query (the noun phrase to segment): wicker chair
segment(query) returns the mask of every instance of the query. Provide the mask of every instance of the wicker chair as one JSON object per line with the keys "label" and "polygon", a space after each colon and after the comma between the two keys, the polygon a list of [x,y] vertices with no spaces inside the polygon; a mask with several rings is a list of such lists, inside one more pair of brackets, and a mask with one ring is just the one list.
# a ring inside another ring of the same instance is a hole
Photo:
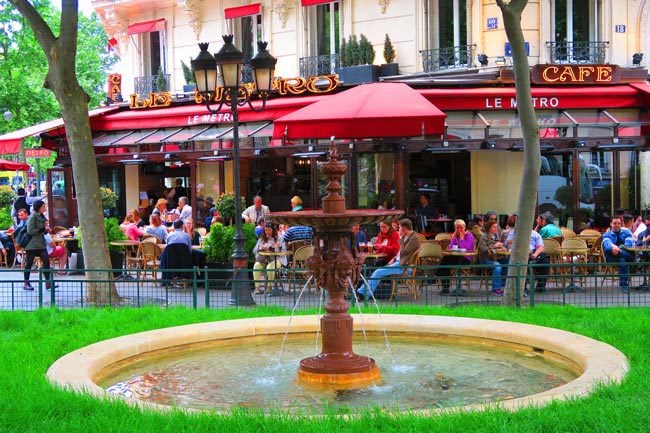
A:
{"label": "wicker chair", "polygon": [[413,296],[413,300],[416,301],[418,294],[418,281],[417,274],[419,263],[419,250],[411,254],[406,261],[401,277],[393,279],[390,300],[392,300],[397,296],[403,294]]}

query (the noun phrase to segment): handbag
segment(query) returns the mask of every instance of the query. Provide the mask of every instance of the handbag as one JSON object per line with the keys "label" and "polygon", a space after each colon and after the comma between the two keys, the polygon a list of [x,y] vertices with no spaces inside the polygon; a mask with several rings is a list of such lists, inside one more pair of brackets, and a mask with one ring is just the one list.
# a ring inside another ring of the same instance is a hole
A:
{"label": "handbag", "polygon": [[488,248],[488,259],[493,261],[497,261],[498,260],[498,256],[496,251],[494,248],[490,248],[489,250]]}

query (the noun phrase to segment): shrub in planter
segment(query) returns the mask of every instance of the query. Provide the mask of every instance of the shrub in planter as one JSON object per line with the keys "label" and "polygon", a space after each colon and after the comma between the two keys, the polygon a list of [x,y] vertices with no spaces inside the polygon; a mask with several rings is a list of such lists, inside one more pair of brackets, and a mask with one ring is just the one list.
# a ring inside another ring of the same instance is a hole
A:
{"label": "shrub in planter", "polygon": [[396,54],[391,41],[388,35],[386,33],[384,44],[383,56],[386,63],[381,65],[380,66],[380,76],[390,76],[399,75],[399,68],[398,63],[394,63],[395,56]]}
{"label": "shrub in planter", "polygon": [[[234,241],[235,225],[226,226],[220,223],[215,223],[210,228],[208,235],[204,241],[204,249],[207,267],[216,271],[208,271],[208,279],[211,280],[210,286],[213,288],[225,288],[226,281],[231,277],[232,265],[232,257],[235,248]],[[254,258],[252,251],[257,241],[254,230],[256,225],[250,223],[242,224],[242,228],[245,238],[245,250],[248,256],[249,262]]]}
{"label": "shrub in planter", "polygon": [[[224,221],[232,222],[235,217],[235,201],[234,194],[230,193],[225,193],[220,195],[217,199],[214,204],[215,209],[218,211]],[[244,197],[240,197],[242,210],[246,208],[245,203]]]}
{"label": "shrub in planter", "polygon": [[103,209],[112,209],[116,207],[117,196],[110,188],[106,187],[100,187],[100,193],[102,204]]}

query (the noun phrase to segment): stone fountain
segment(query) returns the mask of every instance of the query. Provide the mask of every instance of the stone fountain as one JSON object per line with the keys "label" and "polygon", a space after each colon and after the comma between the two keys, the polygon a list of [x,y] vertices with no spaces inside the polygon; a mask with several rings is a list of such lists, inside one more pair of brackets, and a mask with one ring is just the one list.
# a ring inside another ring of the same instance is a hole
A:
{"label": "stone fountain", "polygon": [[328,292],[328,301],[325,307],[327,313],[321,318],[322,350],[319,355],[302,359],[298,371],[298,377],[302,383],[347,385],[354,386],[360,383],[375,381],[380,378],[380,371],[372,358],[355,354],[352,349],[353,317],[348,313],[349,305],[343,296],[358,283],[365,257],[356,249],[356,240],[350,228],[356,224],[370,224],[389,221],[404,214],[399,210],[346,210],[340,179],[346,173],[346,165],[337,160],[337,148],[332,138],[329,153],[329,159],[322,169],[329,182],[326,188],[328,193],[322,200],[322,210],[293,212],[274,212],[270,214],[271,221],[279,224],[312,226],[314,233],[313,242],[315,246],[314,254],[307,260],[307,267],[316,284]]}

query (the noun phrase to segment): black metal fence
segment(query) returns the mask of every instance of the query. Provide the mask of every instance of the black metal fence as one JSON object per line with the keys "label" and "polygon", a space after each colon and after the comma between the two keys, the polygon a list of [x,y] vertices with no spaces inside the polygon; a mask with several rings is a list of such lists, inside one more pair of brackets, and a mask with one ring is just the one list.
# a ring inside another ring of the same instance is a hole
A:
{"label": "black metal fence", "polygon": [[301,77],[307,77],[327,75],[334,74],[340,66],[340,55],[337,53],[333,54],[321,55],[317,56],[303,57],[299,59],[299,72]]}
{"label": "black metal fence", "polygon": [[606,41],[578,41],[570,42],[565,41],[561,42],[547,42],[546,44],[550,49],[550,53],[551,63],[586,64],[600,64],[605,63],[607,48],[610,42]]}
{"label": "black metal fence", "polygon": [[[148,305],[164,307],[181,305],[196,308],[221,308],[242,306],[242,302],[231,295],[232,285],[242,280],[232,281],[232,270],[191,269],[165,271],[179,274],[174,278],[159,271],[152,275],[151,271],[129,270],[127,274],[121,274],[123,270],[115,270],[116,279],[92,281],[81,275],[60,275],[50,273],[48,277],[54,289],[46,290],[46,274],[41,270],[34,270],[31,280],[34,291],[23,290],[22,272],[7,270],[0,271],[0,310],[33,310],[44,307],[81,308],[94,306],[137,307]],[[535,265],[512,265],[527,273],[524,286],[516,284],[514,288],[517,305],[533,307],[538,304],[574,305],[591,308],[604,307],[642,307],[650,305],[650,289],[648,277],[649,263],[636,263],[629,266],[629,290],[621,289],[618,265],[591,264]],[[492,291],[492,268],[485,266],[448,267],[450,276],[440,276],[441,266],[411,267],[406,274],[383,279],[377,294],[381,299],[368,298],[358,301],[364,304],[399,304],[455,306],[464,304],[499,305],[504,304],[504,296]],[[282,269],[277,271],[273,282],[264,283],[266,272],[262,271],[257,292],[251,271],[243,284],[248,284],[255,304],[279,306],[287,308],[321,308],[327,300],[327,294],[310,282],[304,269]],[[545,281],[545,291],[541,292],[528,289],[539,286],[540,281]],[[369,278],[374,268],[368,267],[363,269],[365,278]],[[448,284],[449,294],[443,291]]]}
{"label": "black metal fence", "polygon": [[422,59],[423,72],[435,72],[456,69],[465,69],[473,66],[472,55],[475,45],[463,45],[459,46],[449,47],[419,51]]}

